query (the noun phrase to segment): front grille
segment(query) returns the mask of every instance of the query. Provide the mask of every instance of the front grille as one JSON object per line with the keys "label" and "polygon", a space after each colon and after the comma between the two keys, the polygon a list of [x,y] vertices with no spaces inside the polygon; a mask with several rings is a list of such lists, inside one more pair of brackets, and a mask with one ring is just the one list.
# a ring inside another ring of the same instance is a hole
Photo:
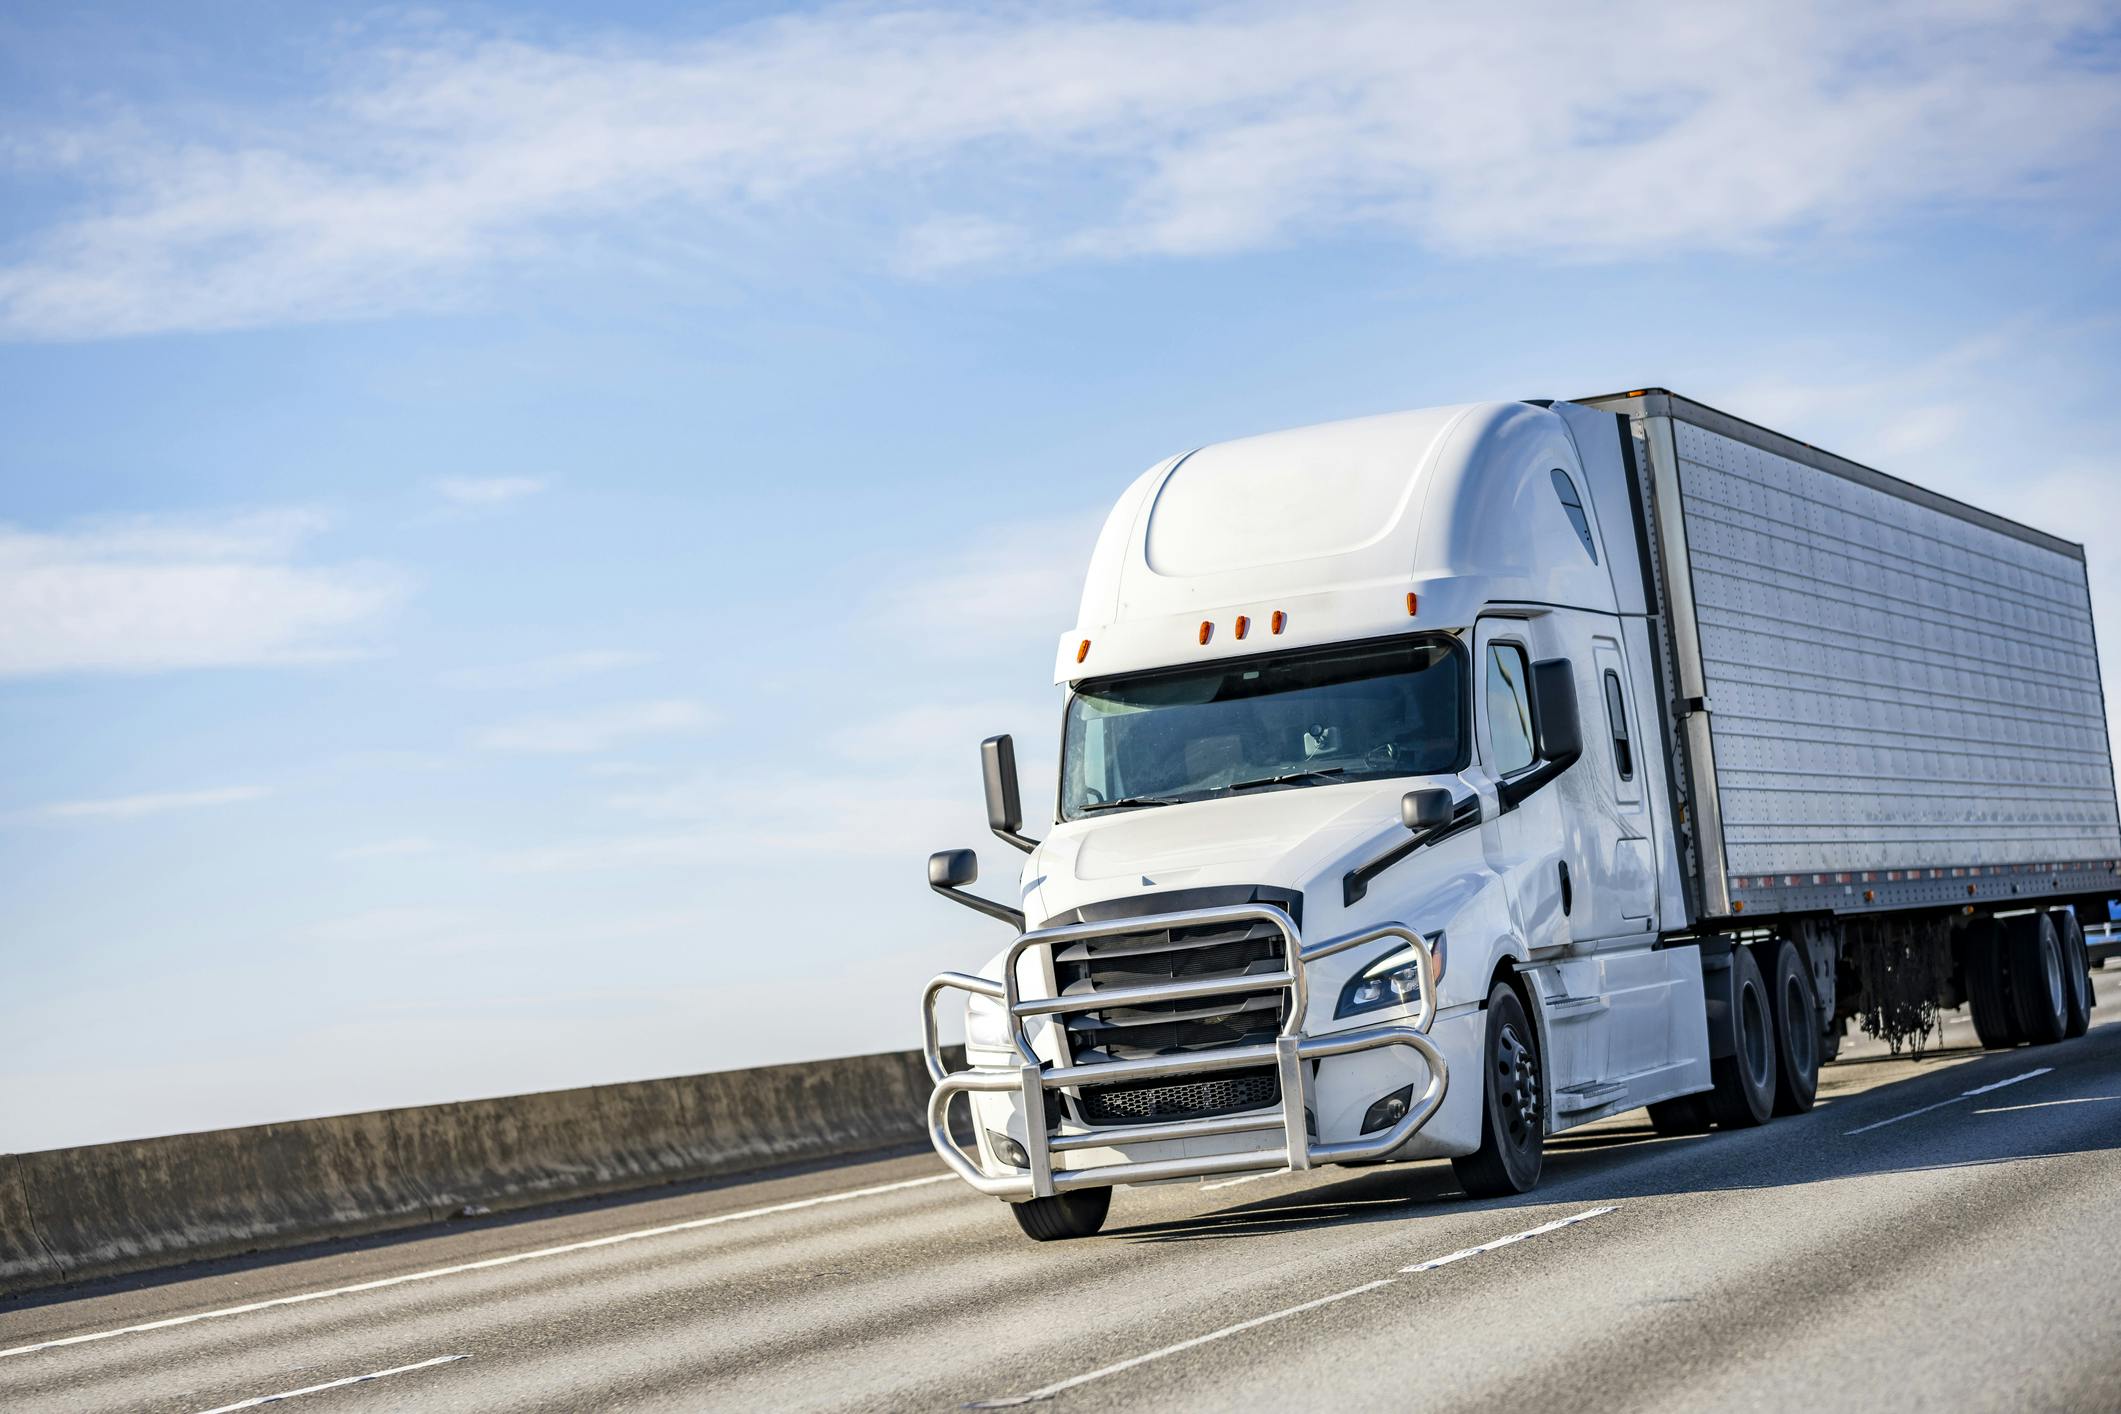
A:
{"label": "front grille", "polygon": [[[1272,1042],[1285,1021],[1289,994],[1282,986],[1246,990],[1245,979],[1280,972],[1284,965],[1284,940],[1274,924],[1261,920],[1139,932],[1091,940],[1061,949],[1054,955],[1055,979],[1062,996],[1177,980],[1229,978],[1233,988],[1228,994],[1067,1014],[1062,1019],[1074,1065],[1166,1057]],[[1198,1082],[1084,1088],[1076,1102],[1081,1119],[1092,1124],[1125,1124],[1219,1115],[1278,1104],[1279,1080],[1272,1066],[1213,1074]]]}
{"label": "front grille", "polygon": [[1084,1118],[1094,1124],[1121,1124],[1222,1115],[1274,1105],[1279,1101],[1278,1077],[1273,1067],[1225,1072],[1200,1082],[1171,1085],[1085,1087],[1079,1105]]}

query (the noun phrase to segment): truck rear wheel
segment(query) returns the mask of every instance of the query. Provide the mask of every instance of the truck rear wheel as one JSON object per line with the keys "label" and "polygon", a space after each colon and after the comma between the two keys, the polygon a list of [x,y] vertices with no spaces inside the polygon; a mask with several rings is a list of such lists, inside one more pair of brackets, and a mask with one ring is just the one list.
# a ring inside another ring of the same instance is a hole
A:
{"label": "truck rear wheel", "polygon": [[1771,965],[1766,969],[1777,1056],[1773,1113],[1780,1116],[1809,1112],[1816,1097],[1819,1070],[1820,1030],[1810,970],[1798,945],[1787,939],[1771,943]]}
{"label": "truck rear wheel", "polygon": [[2067,1007],[2066,1038],[2080,1037],[2088,1031],[2092,1002],[2088,950],[2081,927],[2073,911],[2068,909],[2057,909],[2049,913],[2062,948]]}
{"label": "truck rear wheel", "polygon": [[1970,1014],[1981,1045],[1992,1050],[2013,1048],[2024,1038],[2018,1033],[2007,984],[2006,951],[2001,927],[1990,917],[1980,917],[1968,924],[1962,940],[1961,961]]}
{"label": "truck rear wheel", "polygon": [[2047,913],[2030,913],[2002,920],[2011,996],[2019,1034],[2035,1045],[2051,1044],[2064,1038],[2068,1021],[2068,988],[2062,948],[2053,923]]}
{"label": "truck rear wheel", "polygon": [[1754,1127],[1765,1123],[1774,1113],[1777,1061],[1772,1008],[1764,979],[1749,947],[1739,946],[1731,950],[1731,1021],[1735,1043],[1734,1055],[1713,1059],[1711,1069],[1713,1088],[1708,1092],[1710,1112],[1719,1128]]}
{"label": "truck rear wheel", "polygon": [[1099,1187],[1009,1204],[1018,1224],[1026,1235],[1037,1241],[1055,1241],[1093,1236],[1100,1230],[1108,1214],[1112,1190],[1108,1187]]}
{"label": "truck rear wheel", "polygon": [[1539,1179],[1543,1161],[1544,1100],[1537,1037],[1514,990],[1506,983],[1497,983],[1489,996],[1483,1055],[1484,1084],[1480,1147],[1475,1153],[1451,1159],[1455,1175],[1469,1196],[1479,1198],[1512,1196],[1531,1190]]}

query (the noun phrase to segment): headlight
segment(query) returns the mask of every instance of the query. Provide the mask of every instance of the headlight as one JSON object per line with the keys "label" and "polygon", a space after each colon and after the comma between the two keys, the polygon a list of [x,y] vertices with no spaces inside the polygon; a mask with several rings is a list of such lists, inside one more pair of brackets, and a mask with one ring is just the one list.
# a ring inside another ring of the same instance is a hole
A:
{"label": "headlight", "polygon": [[[1335,1019],[1374,1010],[1414,1003],[1420,1001],[1420,970],[1414,947],[1402,944],[1389,951],[1351,979],[1342,991],[1335,1013]],[[1438,981],[1443,976],[1446,954],[1444,934],[1439,932],[1426,936]]]}
{"label": "headlight", "polygon": [[966,1019],[967,1048],[991,1051],[1007,1051],[1013,1048],[1006,1010],[1000,1001],[975,993],[968,997]]}

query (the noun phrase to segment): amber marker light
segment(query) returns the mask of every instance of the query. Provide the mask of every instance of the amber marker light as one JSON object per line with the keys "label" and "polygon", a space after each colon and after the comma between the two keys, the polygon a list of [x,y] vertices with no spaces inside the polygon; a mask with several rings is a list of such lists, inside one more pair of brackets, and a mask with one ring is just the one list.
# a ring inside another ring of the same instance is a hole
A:
{"label": "amber marker light", "polygon": [[1416,593],[1410,591],[1406,596],[1406,609],[1409,616],[1416,616],[1418,599]]}
{"label": "amber marker light", "polygon": [[1080,641],[1075,661],[1079,664],[1085,662],[1090,646],[1090,640],[1086,639]]}
{"label": "amber marker light", "polygon": [[1236,618],[1234,627],[1235,637],[1240,640],[1245,639],[1248,633],[1250,621],[1249,617],[1240,615]]}
{"label": "amber marker light", "polygon": [[1270,629],[1273,634],[1278,635],[1282,633],[1286,625],[1287,617],[1283,611],[1275,611],[1270,617]]}
{"label": "amber marker light", "polygon": [[1209,621],[1203,621],[1200,625],[1198,633],[1198,643],[1204,646],[1209,643],[1213,629],[1213,624]]}

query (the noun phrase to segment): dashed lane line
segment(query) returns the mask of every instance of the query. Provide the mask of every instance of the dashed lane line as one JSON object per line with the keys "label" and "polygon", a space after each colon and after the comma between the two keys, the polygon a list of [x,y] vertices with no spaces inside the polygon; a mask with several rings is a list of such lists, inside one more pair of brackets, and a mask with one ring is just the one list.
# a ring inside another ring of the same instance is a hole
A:
{"label": "dashed lane line", "polygon": [[452,1354],[380,1371],[340,1379],[298,1389],[256,1397],[217,1407],[202,1414],[228,1414],[323,1391],[389,1378],[470,1358],[463,1354]]}
{"label": "dashed lane line", "polygon": [[1845,1137],[1859,1135],[1981,1095],[2053,1072],[2051,1067],[2040,1067],[2023,1073],[1967,1090],[1955,1096],[1871,1123],[1845,1132]]}
{"label": "dashed lane line", "polygon": [[[1017,1395],[974,1402],[964,1406],[973,1409],[1007,1408],[1043,1401],[1064,1392],[1244,1332],[1397,1284],[1401,1276],[1379,1279],[1257,1316]],[[1477,1246],[1401,1269],[1401,1274],[1420,1273],[1579,1223],[1616,1209],[1613,1205],[1589,1210]]]}

